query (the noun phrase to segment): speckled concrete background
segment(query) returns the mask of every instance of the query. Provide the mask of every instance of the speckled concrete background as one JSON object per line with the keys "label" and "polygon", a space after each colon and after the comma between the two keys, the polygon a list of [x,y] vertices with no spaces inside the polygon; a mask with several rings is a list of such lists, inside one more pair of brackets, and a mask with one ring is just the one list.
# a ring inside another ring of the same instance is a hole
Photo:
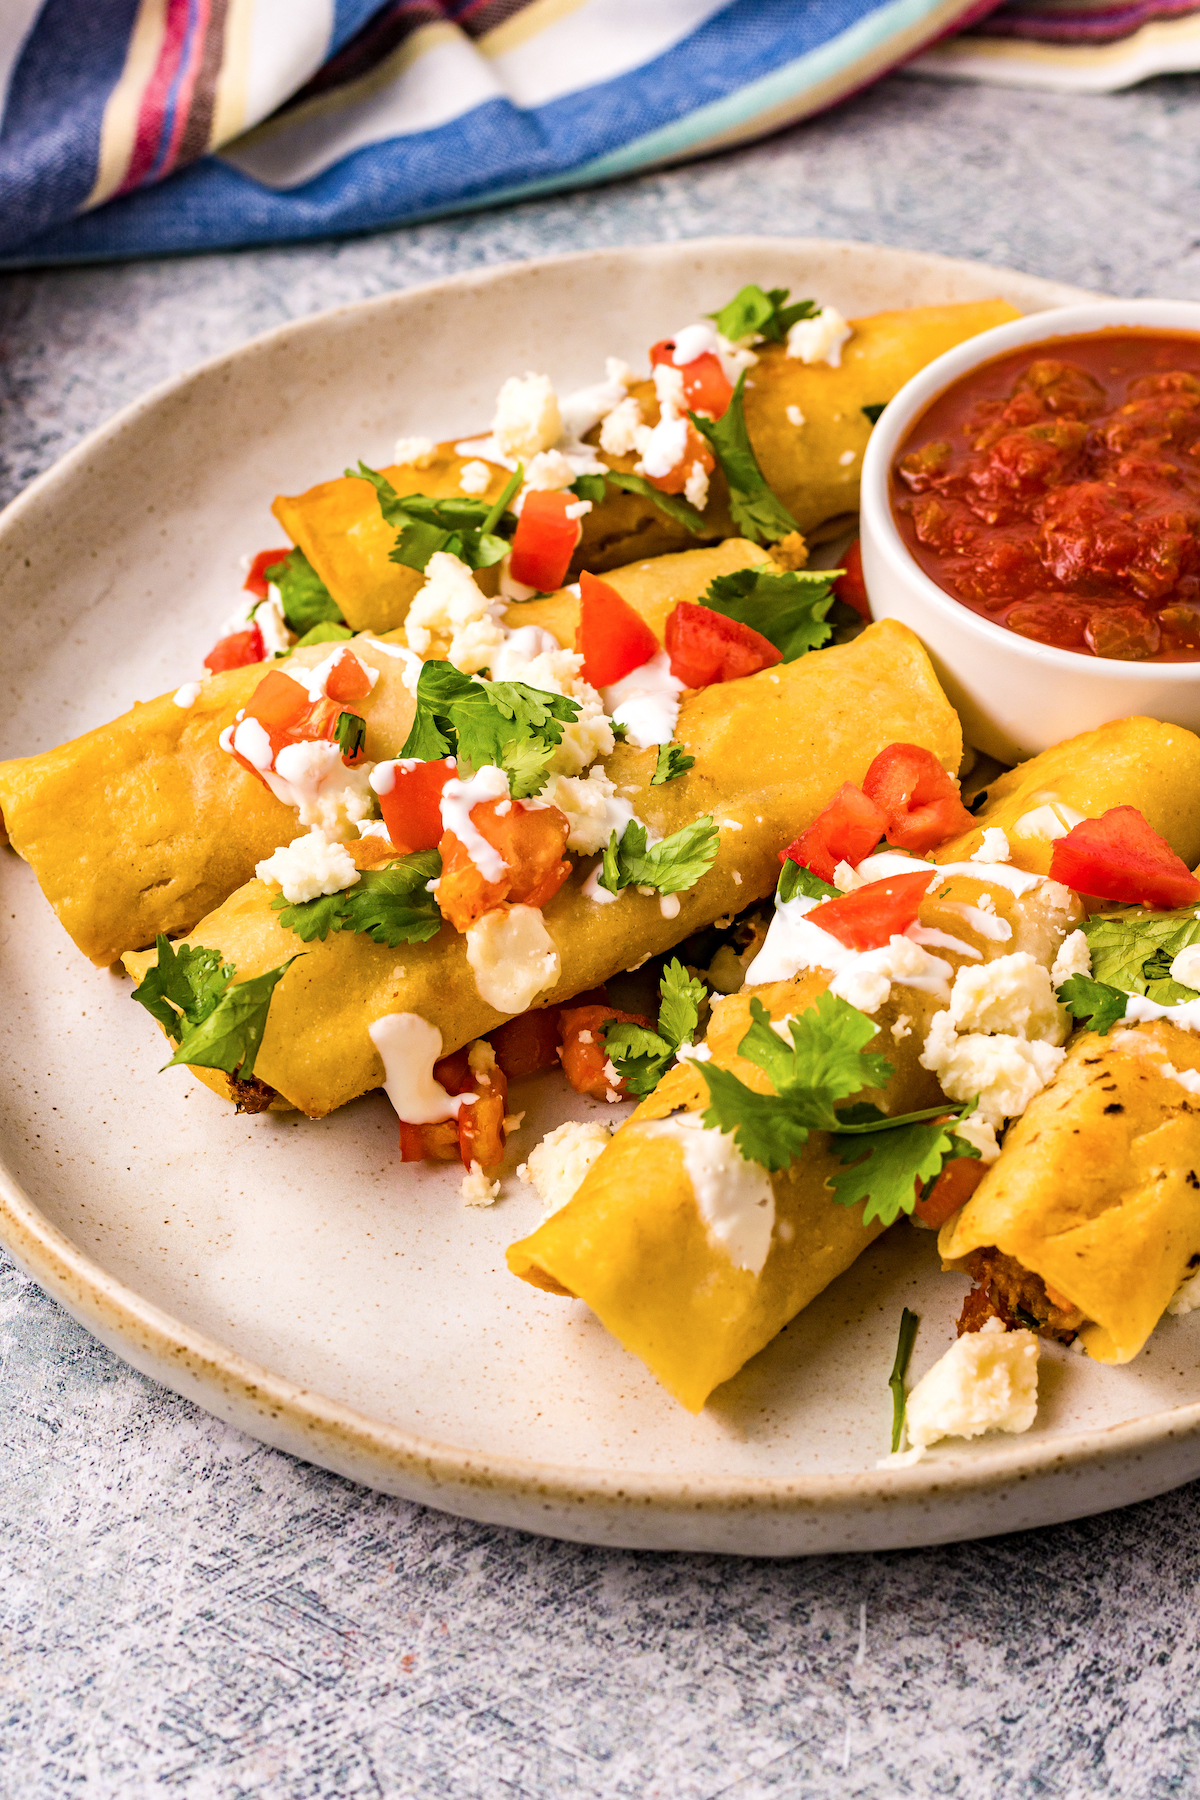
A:
{"label": "speckled concrete background", "polygon": [[[443,1795],[687,1800],[928,1796],[1160,1797],[1200,1793],[1200,1557],[1193,1488],[1098,1520],[973,1546],[778,1565],[586,1550],[472,1525],[376,1496],[254,1444],[130,1371],[72,1323],[0,1256],[0,1789],[17,1800],[76,1794],[103,1800]],[[1005,262],[1042,274],[1127,293],[1194,296],[1200,288],[1200,77],[1163,80],[1122,96],[1068,99],[894,79],[819,122],[732,157],[619,187],[352,243],[3,278],[0,288],[0,498],[7,499],[82,434],[155,381],[275,324],[348,299],[543,250],[756,230],[848,236]]]}

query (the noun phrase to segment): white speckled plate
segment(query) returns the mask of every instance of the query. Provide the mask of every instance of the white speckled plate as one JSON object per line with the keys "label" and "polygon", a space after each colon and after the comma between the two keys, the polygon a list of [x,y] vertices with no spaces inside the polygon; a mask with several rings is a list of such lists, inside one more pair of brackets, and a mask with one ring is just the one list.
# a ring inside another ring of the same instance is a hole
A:
{"label": "white speckled plate", "polygon": [[[932,1239],[902,1223],[691,1419],[578,1303],[553,1299],[507,1276],[502,1254],[538,1217],[539,1201],[511,1177],[492,1211],[464,1208],[454,1172],[402,1167],[389,1104],[375,1094],[324,1121],[237,1117],[180,1071],[157,1074],[163,1047],[117,975],[91,970],[60,929],[23,863],[0,852],[0,1236],[23,1265],[87,1327],[136,1366],[260,1438],[370,1485],[472,1516],[588,1541],[771,1554],[922,1544],[1068,1518],[1144,1497],[1200,1473],[1195,1322],[1169,1320],[1132,1367],[1105,1371],[1050,1347],[1044,1358],[1039,1422],[1028,1436],[939,1451],[914,1469],[876,1471],[890,1427],[888,1377],[902,1304],[921,1313],[915,1375],[950,1342],[962,1284],[937,1272]],[[0,521],[0,567],[5,610],[2,755],[42,750],[190,677],[240,583],[238,556],[279,536],[267,508],[276,491],[297,492],[361,455],[381,463],[399,431],[444,435],[481,426],[503,375],[538,366],[567,388],[594,378],[604,353],[640,360],[648,343],[753,278],[817,295],[848,313],[1001,294],[1027,311],[1074,301],[1079,291],[984,266],[849,243],[734,238],[557,258],[472,275],[354,305],[282,329],[161,388],[111,422],[33,485]],[[515,1101],[530,1109],[512,1163],[553,1123],[589,1108],[545,1076]]]}

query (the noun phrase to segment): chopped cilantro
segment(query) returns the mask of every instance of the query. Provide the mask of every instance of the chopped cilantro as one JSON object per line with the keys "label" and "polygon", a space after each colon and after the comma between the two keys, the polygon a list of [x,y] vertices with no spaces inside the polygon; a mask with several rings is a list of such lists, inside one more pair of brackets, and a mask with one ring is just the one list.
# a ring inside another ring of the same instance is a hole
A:
{"label": "chopped cilantro", "polygon": [[606,477],[602,474],[584,474],[576,478],[570,485],[570,490],[580,499],[590,501],[596,506],[604,501],[606,488]]}
{"label": "chopped cilantro", "polygon": [[695,758],[687,755],[679,745],[672,742],[659,745],[655,770],[651,777],[651,785],[662,785],[682,775],[695,765]]}
{"label": "chopped cilantro", "polygon": [[310,645],[351,639],[355,634],[351,628],[332,620],[320,622],[298,639],[294,648],[306,647]]}
{"label": "chopped cilantro", "polygon": [[895,1357],[889,1381],[893,1397],[893,1418],[891,1448],[893,1455],[899,1450],[905,1421],[906,1399],[904,1380],[909,1364],[920,1318],[906,1307],[902,1311]]}
{"label": "chopped cilantro", "polygon": [[513,682],[502,683],[470,678],[445,661],[425,662],[418,681],[416,715],[400,757],[433,760],[454,754],[474,770],[486,765],[500,766],[509,773],[512,796],[521,799],[539,791],[547,779],[546,767],[562,737],[564,725],[576,719],[580,709],[578,701]]}
{"label": "chopped cilantro", "polygon": [[719,833],[710,815],[706,815],[648,848],[646,827],[636,819],[630,821],[620,839],[614,830],[603,857],[603,867],[597,882],[614,895],[629,886],[650,887],[665,895],[691,888],[711,866],[719,850]]}
{"label": "chopped cilantro", "polygon": [[1194,907],[1159,913],[1136,907],[1111,914],[1094,916],[1081,926],[1088,943],[1094,981],[1125,993],[1142,994],[1159,1004],[1170,1005],[1199,998],[1198,991],[1180,984],[1170,976],[1170,964],[1179,951],[1200,941],[1200,917]]}
{"label": "chopped cilantro", "polygon": [[759,567],[742,569],[714,579],[702,598],[702,605],[756,630],[779,650],[788,662],[828,642],[832,629],[826,617],[834,596],[828,571],[779,573]]}
{"label": "chopped cilantro", "polygon": [[775,898],[776,905],[785,904],[797,895],[820,900],[841,897],[841,890],[817,877],[812,870],[786,857],[782,865]]}
{"label": "chopped cilantro", "polygon": [[799,529],[797,522],[772,492],[761,472],[751,444],[744,417],[744,390],[745,374],[743,370],[725,412],[717,422],[690,411],[688,417],[712,447],[726,479],[729,491],[731,515],[735,524],[747,538],[756,543],[775,541]]}
{"label": "chopped cilantro", "polygon": [[353,886],[340,892],[301,903],[289,903],[283,895],[276,896],[270,904],[280,915],[280,923],[304,941],[325,940],[330,931],[349,931],[369,936],[374,943],[396,949],[401,943],[421,943],[435,936],[442,923],[435,896],[427,885],[441,873],[441,860],[436,849],[409,855],[381,868],[364,871]]}
{"label": "chopped cilantro", "polygon": [[887,403],[872,403],[861,406],[860,410],[873,427],[876,424],[885,408]]}
{"label": "chopped cilantro", "polygon": [[384,519],[398,530],[397,542],[390,554],[390,560],[423,573],[433,553],[443,551],[458,556],[471,570],[487,567],[501,560],[510,550],[509,540],[516,527],[516,517],[505,509],[523,475],[519,467],[494,505],[464,497],[435,498],[419,494],[398,496],[388,479],[361,461],[357,470],[346,469],[346,476],[368,480],[375,487]]}
{"label": "chopped cilantro", "polygon": [[628,724],[614,720],[610,720],[610,728],[615,741],[624,743],[628,736]]}
{"label": "chopped cilantro", "polygon": [[758,284],[747,284],[733,299],[717,312],[709,315],[714,321],[720,334],[735,345],[743,339],[760,337],[777,342],[783,341],[792,324],[801,319],[815,316],[818,310],[815,301],[804,300],[786,306],[789,290],[783,287],[764,291]]}
{"label": "chopped cilantro", "polygon": [[689,976],[681,963],[673,958],[666,966],[660,982],[661,999],[657,1029],[611,1021],[604,1028],[604,1042],[610,1058],[632,1094],[643,1096],[653,1091],[674,1059],[681,1044],[694,1042],[699,1019],[699,1007],[706,993],[704,982]]}
{"label": "chopped cilantro", "polygon": [[786,1021],[791,1043],[772,1027],[768,1012],[757,998],[750,999],[752,1024],[738,1046],[739,1054],[756,1064],[769,1078],[776,1092],[767,1095],[751,1089],[729,1071],[707,1064],[698,1065],[709,1089],[710,1103],[704,1114],[704,1124],[734,1136],[742,1155],[773,1171],[785,1169],[802,1150],[812,1129],[836,1131],[840,1121],[833,1104],[865,1088],[882,1087],[893,1071],[884,1057],[864,1051],[878,1031],[875,1022],[841,999],[826,992],[800,1016]]}
{"label": "chopped cilantro", "polygon": [[664,493],[645,477],[631,472],[610,470],[604,479],[613,486],[642,496],[648,499],[673,522],[682,526],[693,535],[703,535],[707,529],[702,514],[677,496]]}
{"label": "chopped cilantro", "polygon": [[1074,974],[1057,989],[1058,998],[1080,1022],[1088,1024],[1091,1029],[1103,1037],[1125,1015],[1127,1008],[1127,994],[1109,985],[1098,982],[1084,974]]}
{"label": "chopped cilantro", "polygon": [[335,729],[335,739],[344,757],[355,758],[364,747],[366,730],[365,721],[360,714],[344,710],[337,719]]}
{"label": "chopped cilantro", "polygon": [[265,569],[266,580],[278,587],[282,609],[288,628],[302,637],[321,624],[344,624],[340,608],[300,548],[293,548],[283,559]]}
{"label": "chopped cilantro", "polygon": [[157,959],[132,995],[159,1023],[179,1047],[165,1068],[180,1064],[217,1068],[246,1082],[252,1077],[274,988],[296,957],[274,969],[232,986],[236,966],[221,961],[220,952],[203,946],[172,945],[161,933],[156,940]]}
{"label": "chopped cilantro", "polygon": [[891,1118],[869,1103],[843,1110],[830,1142],[843,1164],[851,1164],[830,1179],[834,1201],[846,1207],[864,1201],[863,1225],[878,1219],[887,1227],[903,1212],[911,1215],[920,1190],[937,1178],[945,1162],[961,1157],[978,1157],[978,1150],[953,1132],[953,1124],[976,1105],[974,1101],[966,1108],[953,1109],[948,1119],[946,1106]]}

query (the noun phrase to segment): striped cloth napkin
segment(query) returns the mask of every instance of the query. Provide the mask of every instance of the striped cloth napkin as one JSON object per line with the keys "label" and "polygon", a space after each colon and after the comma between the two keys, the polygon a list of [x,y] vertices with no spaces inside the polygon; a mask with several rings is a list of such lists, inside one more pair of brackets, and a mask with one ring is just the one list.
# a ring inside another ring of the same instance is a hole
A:
{"label": "striped cloth napkin", "polygon": [[[0,0],[0,261],[9,266],[157,254],[360,232],[632,173],[744,142],[815,113],[995,11],[996,0],[388,0],[16,0]],[[1025,41],[1061,28],[1069,34],[1105,9],[1071,0],[1016,0],[998,14],[1000,38],[958,38],[922,59],[935,73],[976,77],[995,48],[1072,54],[1072,45]],[[1146,5],[1110,0],[1108,12],[1145,30]],[[1156,15],[1177,7],[1177,0],[1157,0]]]}

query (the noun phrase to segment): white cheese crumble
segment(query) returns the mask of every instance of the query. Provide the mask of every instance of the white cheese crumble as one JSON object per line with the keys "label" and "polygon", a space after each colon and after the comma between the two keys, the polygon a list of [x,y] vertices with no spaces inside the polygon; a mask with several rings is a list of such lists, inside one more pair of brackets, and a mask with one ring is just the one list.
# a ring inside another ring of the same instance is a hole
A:
{"label": "white cheese crumble", "polygon": [[852,465],[856,458],[855,450],[849,449],[840,454],[838,459],[840,466],[845,467]]}
{"label": "white cheese crumble", "polygon": [[547,786],[542,797],[565,814],[570,826],[566,847],[582,854],[594,854],[604,849],[616,829],[619,839],[634,815],[631,803],[616,794],[615,785],[602,769],[593,767],[585,778],[559,776]]}
{"label": "white cheese crumble", "polygon": [[981,1160],[986,1164],[995,1161],[999,1154],[999,1146],[994,1125],[980,1118],[976,1112],[954,1123],[951,1129],[953,1134],[961,1138],[979,1151]]}
{"label": "white cheese crumble", "polygon": [[285,744],[273,762],[270,738],[258,720],[247,716],[221,734],[221,748],[239,752],[261,775],[273,794],[285,805],[297,808],[301,825],[320,828],[328,838],[345,838],[358,822],[370,816],[374,808],[369,779],[374,765],[366,762],[353,769],[346,767],[338,744],[324,740]]}
{"label": "white cheese crumble", "polygon": [[525,470],[524,483],[526,489],[545,491],[557,491],[570,488],[577,475],[572,462],[560,450],[552,448],[538,453],[531,458]]}
{"label": "white cheese crumble", "polygon": [[[688,446],[688,420],[664,409],[663,415],[652,429],[644,430],[639,440],[640,461],[636,466],[636,472],[653,479],[665,478],[682,462]],[[659,365],[660,371],[668,365]]]}
{"label": "white cheese crumble", "polygon": [[459,471],[458,485],[461,491],[469,496],[476,497],[481,495],[486,491],[491,479],[491,472],[486,463],[476,459],[465,463]]}
{"label": "white cheese crumble", "polygon": [[600,448],[610,455],[619,456],[631,454],[637,449],[639,430],[644,428],[643,414],[638,400],[632,395],[625,397],[604,419],[600,435]]}
{"label": "white cheese crumble", "polygon": [[1090,975],[1091,971],[1090,951],[1087,939],[1082,930],[1076,929],[1068,935],[1058,949],[1051,971],[1051,985],[1056,989],[1075,974]]}
{"label": "white cheese crumble", "polygon": [[685,501],[699,511],[704,511],[709,493],[709,473],[698,460],[692,463],[685,485],[684,494]]}
{"label": "white cheese crumble", "polygon": [[1049,972],[1028,953],[1019,952],[998,957],[980,965],[961,968],[955,978],[948,1012],[957,1032],[1002,1033],[1058,1045],[1065,1041],[1070,1019],[1056,999]]}
{"label": "white cheese crumble", "polygon": [[480,997],[498,1012],[513,1015],[525,1012],[538,994],[556,984],[561,972],[560,957],[540,911],[524,904],[490,910],[466,932],[466,953]]}
{"label": "white cheese crumble", "polygon": [[499,392],[492,431],[502,453],[525,461],[553,446],[562,433],[563,425],[557,397],[552,384],[547,376],[529,373],[523,378],[513,377],[506,380]]}
{"label": "white cheese crumble", "polygon": [[434,633],[458,637],[465,628],[485,620],[491,622],[490,603],[476,584],[471,570],[456,555],[439,550],[431,556],[425,572],[425,583],[413,600],[405,622],[406,635],[410,649],[422,655],[430,649]]}
{"label": "white cheese crumble", "polygon": [[650,1137],[672,1139],[680,1146],[684,1165],[707,1236],[736,1266],[759,1276],[768,1257],[775,1223],[775,1204],[772,1184],[766,1169],[741,1157],[733,1137],[715,1128],[705,1128],[700,1113],[681,1113],[667,1119],[643,1122],[629,1128]]}
{"label": "white cheese crumble", "polygon": [[419,469],[425,469],[432,465],[436,457],[437,447],[433,439],[426,436],[400,436],[396,441],[393,454],[394,463],[401,466]]}
{"label": "white cheese crumble", "polygon": [[603,1152],[611,1137],[611,1128],[597,1121],[577,1122],[569,1121],[550,1131],[517,1169],[519,1180],[533,1187],[548,1207],[544,1216],[548,1218],[573,1198],[590,1168]]}
{"label": "white cheese crumble", "polygon": [[491,1206],[499,1195],[500,1189],[499,1181],[490,1181],[477,1161],[472,1161],[469,1171],[462,1177],[461,1191],[464,1202],[467,1206],[480,1207]]}
{"label": "white cheese crumble", "polygon": [[267,598],[255,605],[250,616],[261,632],[265,652],[270,656],[285,654],[296,641],[285,620],[280,592],[276,584],[269,584]]}
{"label": "white cheese crumble", "polygon": [[978,1332],[963,1334],[913,1389],[907,1400],[906,1421],[909,1443],[922,1449],[945,1437],[974,1438],[994,1429],[1014,1434],[1029,1430],[1037,1411],[1038,1338],[1029,1330],[1006,1332],[1000,1320],[992,1318]]}
{"label": "white cheese crumble", "polygon": [[796,428],[802,427],[806,421],[799,406],[792,403],[786,407],[786,416],[790,424]]}
{"label": "white cheese crumble", "polygon": [[826,305],[813,317],[796,321],[789,329],[787,337],[787,355],[808,364],[823,362],[835,368],[840,366],[842,348],[852,334],[852,329],[837,309]]}
{"label": "white cheese crumble", "polygon": [[257,863],[254,874],[263,882],[278,882],[289,904],[301,904],[323,895],[331,895],[351,887],[359,878],[359,872],[350,854],[341,843],[329,841],[319,828],[295,839],[290,845],[278,847],[270,857]]}
{"label": "white cheese crumble", "polygon": [[182,685],[175,693],[173,697],[173,703],[182,709],[190,709],[200,695],[202,684],[198,681]]}
{"label": "white cheese crumble", "polygon": [[949,1010],[937,1013],[932,1020],[919,1063],[934,1074],[948,1097],[963,1101],[979,1096],[978,1116],[997,1127],[1007,1118],[1019,1116],[1038,1092],[1047,1085],[1063,1061],[1065,1051],[1043,1041],[1031,1041],[1008,1034],[957,1034]]}
{"label": "white cheese crumble", "polygon": [[1011,851],[1008,837],[1002,828],[996,827],[985,828],[980,845],[972,854],[969,860],[976,863],[1001,864],[1011,862]]}

